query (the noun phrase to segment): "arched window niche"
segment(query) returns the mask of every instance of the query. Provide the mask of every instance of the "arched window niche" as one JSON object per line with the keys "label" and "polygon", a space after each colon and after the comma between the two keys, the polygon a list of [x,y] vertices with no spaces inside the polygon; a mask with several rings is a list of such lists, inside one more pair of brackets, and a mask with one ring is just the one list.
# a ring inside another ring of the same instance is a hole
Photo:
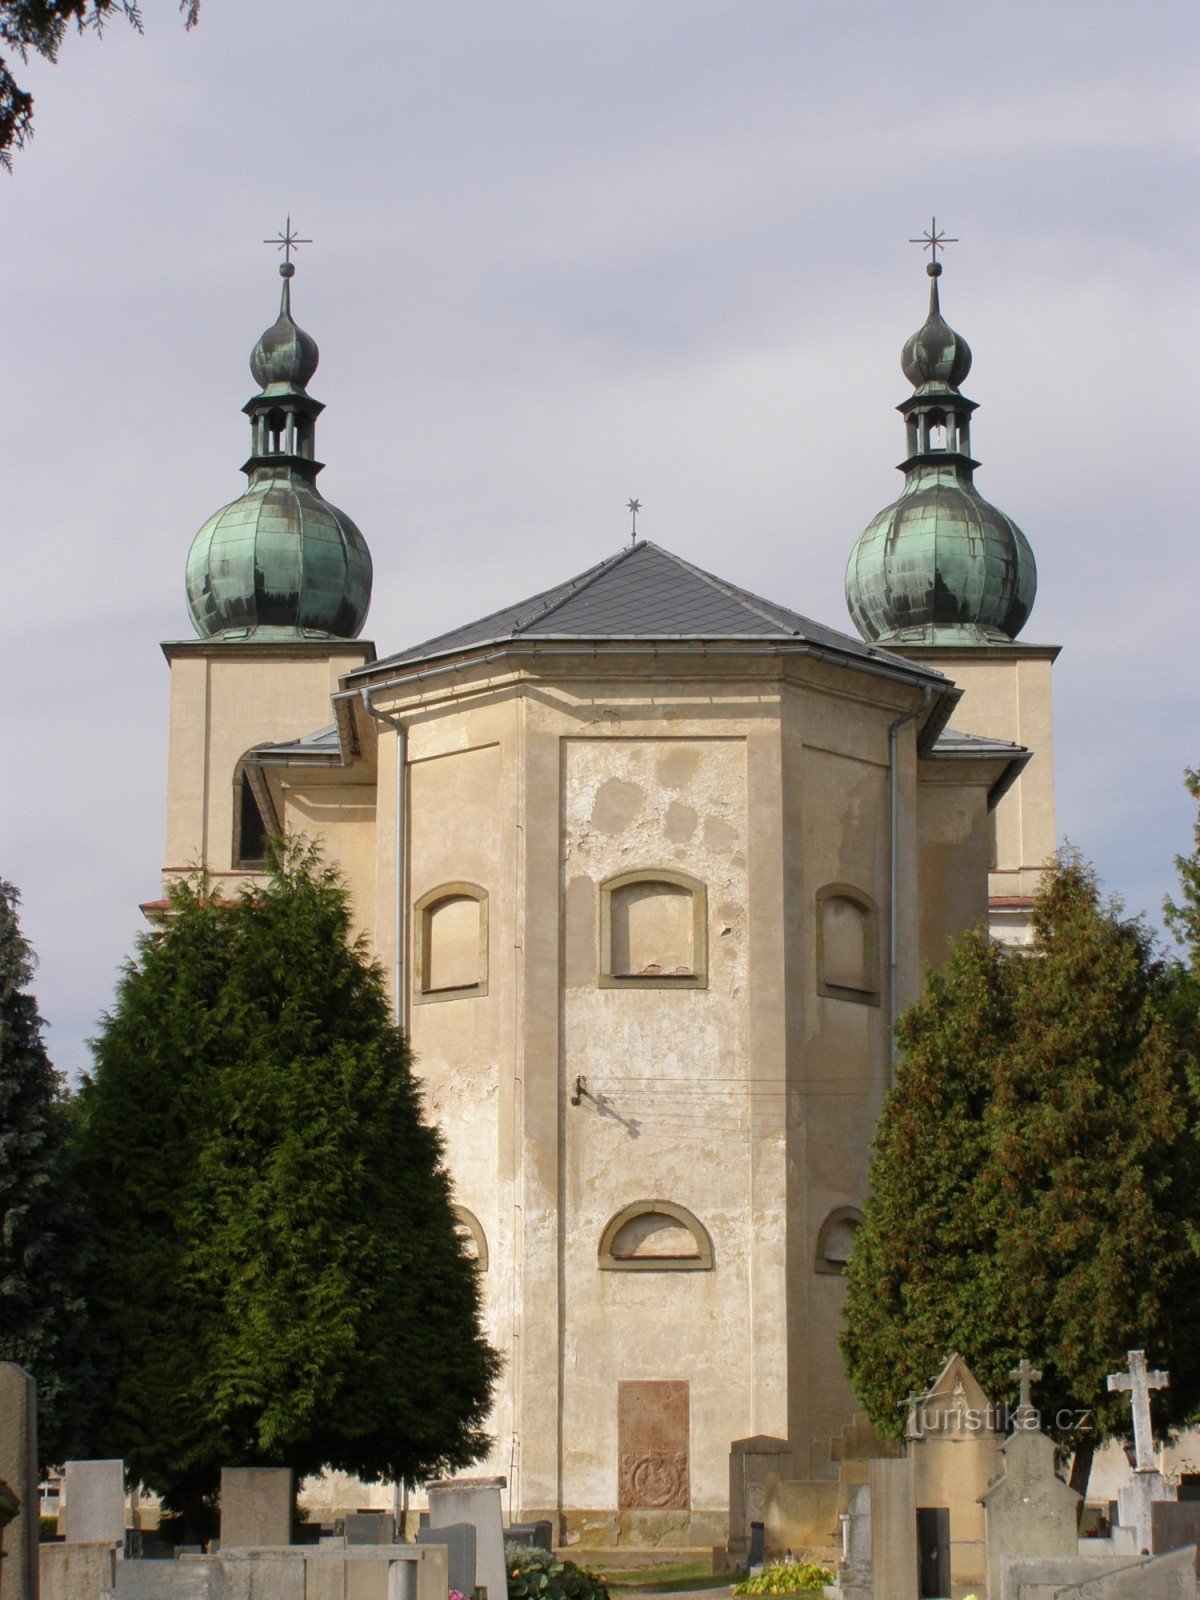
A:
{"label": "arched window niche", "polygon": [[421,897],[414,905],[414,1000],[419,1003],[485,996],[488,990],[488,893],[477,884],[460,881],[442,884]]}
{"label": "arched window niche", "polygon": [[864,1220],[862,1212],[852,1207],[842,1207],[834,1210],[826,1218],[819,1231],[815,1254],[815,1269],[818,1274],[843,1274],[853,1248],[854,1236]]}
{"label": "arched window niche", "polygon": [[454,1202],[452,1208],[456,1221],[456,1228],[464,1245],[465,1253],[473,1260],[479,1272],[487,1272],[489,1264],[489,1255],[486,1236],[477,1216],[465,1206]]}
{"label": "arched window niche", "polygon": [[265,870],[268,838],[281,832],[270,797],[262,777],[261,769],[251,764],[252,751],[248,751],[236,764],[233,779],[233,832],[231,858],[234,870],[254,872]]}
{"label": "arched window niche", "polygon": [[700,1221],[684,1207],[662,1200],[644,1200],[626,1206],[609,1221],[602,1235],[599,1248],[599,1267],[603,1270],[650,1271],[712,1270],[713,1252],[710,1238]]}
{"label": "arched window niche", "polygon": [[878,966],[878,913],[874,902],[864,892],[849,884],[835,883],[819,889],[816,899],[816,953],[818,993],[827,997],[878,1006],[880,1000]]}
{"label": "arched window niche", "polygon": [[693,877],[667,869],[655,868],[622,873],[605,881],[600,888],[599,987],[707,988],[707,892],[704,884]]}

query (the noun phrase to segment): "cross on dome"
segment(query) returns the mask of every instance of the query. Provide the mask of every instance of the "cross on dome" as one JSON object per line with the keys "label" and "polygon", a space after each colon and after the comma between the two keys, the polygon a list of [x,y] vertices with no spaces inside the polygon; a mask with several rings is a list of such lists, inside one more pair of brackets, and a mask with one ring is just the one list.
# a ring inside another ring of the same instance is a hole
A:
{"label": "cross on dome", "polygon": [[[292,251],[301,245],[313,242],[311,238],[302,238],[293,232],[291,223],[290,214],[288,214],[285,227],[273,238],[263,239],[263,243],[276,246],[285,253],[285,263],[281,265],[281,274],[290,277],[294,271],[291,260]],[[291,271],[284,271],[286,266]]]}
{"label": "cross on dome", "polygon": [[960,241],[955,237],[948,236],[937,228],[936,217],[932,217],[930,228],[917,238],[911,238],[908,242],[921,245],[923,249],[931,252],[931,276],[937,276],[940,272],[940,267],[937,261],[937,253],[940,248],[944,254],[946,244]]}

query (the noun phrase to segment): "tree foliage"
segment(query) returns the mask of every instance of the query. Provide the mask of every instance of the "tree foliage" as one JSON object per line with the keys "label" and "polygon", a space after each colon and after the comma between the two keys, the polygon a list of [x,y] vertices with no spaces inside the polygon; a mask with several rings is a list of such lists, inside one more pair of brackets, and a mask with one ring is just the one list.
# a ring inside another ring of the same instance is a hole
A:
{"label": "tree foliage", "polygon": [[1122,1365],[1128,1348],[1146,1348],[1154,1364],[1171,1367],[1171,1389],[1155,1401],[1159,1420],[1186,1418],[1200,1393],[1196,1334],[1200,1297],[1192,1225],[1198,1192],[1196,1151],[1188,1093],[1188,1035],[1174,1003],[1172,969],[1158,957],[1145,927],[1101,899],[1095,875],[1077,856],[1065,852],[1047,872],[1033,911],[1036,953],[1007,952],[979,929],[960,938],[943,973],[929,975],[925,996],[899,1020],[901,1062],[875,1138],[867,1213],[849,1266],[843,1351],[857,1393],[877,1427],[899,1437],[905,1423],[905,1396],[923,1392],[952,1350],[961,1352],[993,1398],[1016,1399],[1008,1372],[1025,1356],[1045,1372],[1035,1396],[1048,1431],[1065,1443],[1085,1446],[1128,1428],[1128,1400],[1107,1394],[1106,1374]]}
{"label": "tree foliage", "polygon": [[123,1455],[132,1473],[187,1513],[215,1490],[221,1466],[284,1463],[303,1475],[327,1465],[366,1478],[415,1480],[465,1465],[485,1450],[484,1422],[499,1361],[481,1336],[477,1278],[456,1231],[439,1134],[425,1123],[404,1037],[391,1021],[381,972],[350,935],[347,890],[309,847],[281,845],[264,887],[246,891],[234,907],[216,903],[203,882],[175,888],[167,924],[143,938],[94,1045],[96,1067],[80,1096],[85,1169],[100,1223],[103,1273],[98,1312],[118,1351],[99,1448]]}
{"label": "tree foliage", "polygon": [[39,1445],[43,1464],[61,1463],[75,1448],[83,1428],[93,1373],[84,1285],[89,1253],[89,1226],[70,1151],[69,1107],[61,1078],[49,1060],[42,1037],[44,1024],[30,989],[35,958],[19,927],[17,889],[0,879],[0,1360],[15,1361],[36,1375],[39,1401]]}
{"label": "tree foliage", "polygon": [[[0,0],[0,44],[27,62],[31,50],[53,63],[70,28],[100,32],[113,15],[123,15],[140,33],[143,19],[136,0]],[[6,59],[0,58],[0,163],[11,170],[11,151],[21,148],[32,134],[33,100],[29,92],[19,86]],[[198,20],[199,0],[180,0],[180,9],[189,28]]]}

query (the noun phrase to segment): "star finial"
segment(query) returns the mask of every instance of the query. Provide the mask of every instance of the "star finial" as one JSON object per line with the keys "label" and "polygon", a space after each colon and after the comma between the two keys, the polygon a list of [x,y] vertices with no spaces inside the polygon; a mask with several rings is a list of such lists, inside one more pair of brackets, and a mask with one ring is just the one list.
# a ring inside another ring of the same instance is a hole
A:
{"label": "star finial", "polygon": [[946,244],[960,241],[955,237],[950,237],[939,231],[936,224],[936,217],[932,217],[930,229],[925,231],[921,237],[911,239],[907,242],[918,244],[931,252],[932,264],[937,265],[937,253],[940,248],[944,252]]}
{"label": "star finial", "polygon": [[285,262],[286,266],[291,266],[291,254],[298,246],[312,242],[311,238],[302,238],[292,232],[290,213],[287,218],[285,229],[273,238],[265,239],[263,243],[275,245],[285,253]]}
{"label": "star finial", "polygon": [[639,499],[633,498],[628,501],[627,508],[631,513],[632,518],[631,539],[631,544],[635,543],[637,538],[636,523],[637,514],[641,508]]}

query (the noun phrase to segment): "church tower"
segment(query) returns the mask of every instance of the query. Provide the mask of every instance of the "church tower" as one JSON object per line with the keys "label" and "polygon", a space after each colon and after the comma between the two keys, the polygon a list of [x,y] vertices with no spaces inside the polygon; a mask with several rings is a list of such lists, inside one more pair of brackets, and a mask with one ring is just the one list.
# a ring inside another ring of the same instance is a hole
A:
{"label": "church tower", "polygon": [[951,719],[951,733],[1007,740],[1033,751],[1029,761],[991,814],[992,834],[989,879],[989,924],[996,939],[1022,945],[1030,938],[1029,911],[1040,870],[1056,847],[1052,750],[1051,668],[1060,647],[1016,642],[1033,608],[1038,583],[1031,545],[1013,519],[984,499],[973,483],[978,462],[971,455],[971,418],[978,406],[960,391],[973,363],[968,343],[941,316],[938,281],[943,266],[929,262],[930,300],[926,322],[904,345],[900,365],[914,392],[897,407],[905,419],[907,450],[900,467],[905,479],[901,495],[872,519],[850,552],[845,585],[848,606],[857,629],[865,640],[950,676],[965,692]]}
{"label": "church tower", "polygon": [[375,659],[374,646],[358,642],[371,598],[372,562],[364,537],[350,518],[324,498],[316,484],[315,424],[324,406],[307,392],[319,358],[316,342],[292,320],[292,238],[288,231],[279,316],[253,347],[249,365],[260,390],[244,407],[252,431],[245,492],[208,518],[193,540],[186,568],[186,602],[197,639],[163,643],[172,677],[164,887],[172,878],[199,866],[230,891],[264,866],[266,840],[281,822],[259,767],[244,758],[260,744],[303,736],[329,720],[330,699],[344,674]]}

